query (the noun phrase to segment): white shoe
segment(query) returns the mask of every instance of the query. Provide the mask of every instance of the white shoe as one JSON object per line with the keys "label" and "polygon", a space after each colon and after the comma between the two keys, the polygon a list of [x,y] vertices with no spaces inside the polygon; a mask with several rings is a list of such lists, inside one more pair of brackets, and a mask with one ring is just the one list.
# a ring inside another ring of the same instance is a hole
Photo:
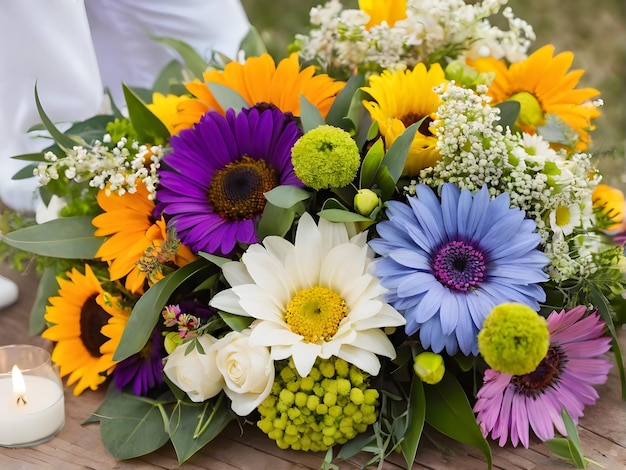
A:
{"label": "white shoe", "polygon": [[11,305],[16,302],[18,298],[19,290],[17,284],[11,280],[5,277],[0,276],[0,310]]}

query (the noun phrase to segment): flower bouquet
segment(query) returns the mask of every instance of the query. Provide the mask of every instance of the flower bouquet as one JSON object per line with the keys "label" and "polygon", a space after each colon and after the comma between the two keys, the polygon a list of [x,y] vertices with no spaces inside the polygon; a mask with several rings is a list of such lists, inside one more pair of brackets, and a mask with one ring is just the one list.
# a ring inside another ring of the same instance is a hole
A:
{"label": "flower bouquet", "polygon": [[[574,56],[546,44],[529,54],[534,31],[500,1],[359,1],[360,9],[347,9],[335,0],[311,10],[311,30],[296,37],[287,56],[279,60],[268,55],[252,30],[235,61],[220,57],[208,63],[177,42],[184,66],[168,65],[152,90],[125,89],[125,105],[59,131],[36,98],[42,121],[55,142],[41,154],[17,157],[32,162],[19,176],[38,176],[43,204],[38,223],[2,236],[4,243],[36,254],[43,272],[30,326],[54,343],[52,357],[76,395],[108,385],[107,396],[89,421],[99,421],[103,444],[119,460],[150,453],[171,440],[181,464],[210,442],[233,420],[257,427],[281,448],[326,453],[325,464],[368,451],[374,464],[398,450],[411,468],[423,435],[433,430],[480,449],[491,468],[490,443],[527,447],[535,437],[578,466],[585,467],[575,423],[599,397],[593,386],[604,383],[611,365],[606,353],[613,351],[624,391],[626,383],[616,332],[624,287],[624,198],[620,191],[603,184],[587,150],[600,103],[596,89],[577,87],[582,71],[569,70]],[[499,14],[509,23],[506,31],[491,24],[489,18]]]}

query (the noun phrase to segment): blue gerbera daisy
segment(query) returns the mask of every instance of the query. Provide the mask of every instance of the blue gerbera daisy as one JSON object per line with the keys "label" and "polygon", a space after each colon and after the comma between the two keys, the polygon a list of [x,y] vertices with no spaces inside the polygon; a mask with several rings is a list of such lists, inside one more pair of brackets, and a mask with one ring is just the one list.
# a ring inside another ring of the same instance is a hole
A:
{"label": "blue gerbera daisy", "polygon": [[159,188],[157,192],[157,211],[164,213],[169,224],[173,224],[181,241],[195,252],[202,251],[220,254],[230,254],[238,243],[251,244],[258,242],[255,226],[261,215],[266,203],[264,193],[280,185],[304,186],[295,174],[291,160],[291,149],[302,133],[292,115],[285,114],[275,107],[255,107],[236,113],[230,108],[224,116],[216,112],[208,112],[194,128],[184,130],[171,139],[172,152],[164,157],[162,167],[159,171]]}
{"label": "blue gerbera daisy", "polygon": [[380,238],[370,241],[371,248],[383,257],[375,261],[375,272],[381,279],[381,284],[388,289],[388,302],[406,316],[406,334],[412,335],[418,331],[423,346],[438,352],[444,350],[453,355],[460,349],[465,355],[478,354],[477,337],[485,318],[494,306],[504,302],[524,303],[538,311],[538,302],[545,300],[545,293],[539,283],[549,279],[543,269],[549,260],[537,247],[541,237],[535,232],[536,224],[519,209],[509,207],[509,195],[504,192],[491,201],[486,186],[474,195],[468,190],[461,190],[451,182],[442,186],[441,200],[426,184],[416,186],[416,197],[408,197],[408,205],[397,201],[389,201],[387,211],[388,221],[381,222],[377,227]]}

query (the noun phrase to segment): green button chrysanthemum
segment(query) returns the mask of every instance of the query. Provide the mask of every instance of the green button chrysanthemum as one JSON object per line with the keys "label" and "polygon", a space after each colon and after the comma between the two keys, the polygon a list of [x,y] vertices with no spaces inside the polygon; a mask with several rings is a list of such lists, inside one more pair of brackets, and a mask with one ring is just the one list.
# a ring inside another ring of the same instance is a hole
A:
{"label": "green button chrysanthemum", "polygon": [[257,423],[258,427],[272,439],[283,449],[311,451],[324,451],[336,444],[343,444],[366,430],[368,425],[374,423],[377,418],[378,391],[369,387],[369,375],[342,359],[332,357],[328,359],[318,359],[307,377],[301,378],[290,361],[276,362],[276,377],[271,393],[258,407],[261,418]]}
{"label": "green button chrysanthemum", "polygon": [[481,354],[491,368],[501,372],[516,375],[523,375],[533,372],[547,354],[550,343],[550,336],[546,321],[529,306],[517,303],[504,303],[495,307],[487,317],[478,336],[478,347]]}
{"label": "green button chrysanthemum", "polygon": [[351,183],[357,173],[360,163],[360,155],[356,143],[346,131],[330,125],[322,125],[304,134],[294,145],[292,149],[292,163],[297,177],[306,185],[316,190],[327,188],[338,188],[343,187]]}

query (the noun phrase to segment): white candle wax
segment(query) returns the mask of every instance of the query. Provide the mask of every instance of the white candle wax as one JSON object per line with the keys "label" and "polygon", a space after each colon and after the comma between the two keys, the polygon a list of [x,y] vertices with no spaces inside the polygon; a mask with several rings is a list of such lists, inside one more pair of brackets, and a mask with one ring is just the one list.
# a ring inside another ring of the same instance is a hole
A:
{"label": "white candle wax", "polygon": [[63,390],[58,383],[44,377],[24,375],[26,404],[17,402],[11,377],[0,378],[0,446],[21,446],[45,440],[58,432],[64,424],[65,415]]}

